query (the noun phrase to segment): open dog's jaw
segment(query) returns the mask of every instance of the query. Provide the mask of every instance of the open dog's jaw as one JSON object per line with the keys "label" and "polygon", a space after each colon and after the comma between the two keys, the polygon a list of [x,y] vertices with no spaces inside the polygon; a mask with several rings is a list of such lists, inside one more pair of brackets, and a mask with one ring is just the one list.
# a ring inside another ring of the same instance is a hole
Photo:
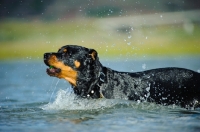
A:
{"label": "open dog's jaw", "polygon": [[57,77],[61,79],[62,78],[66,80],[71,84],[74,86],[76,86],[77,80],[77,71],[76,71],[70,67],[66,65],[61,61],[58,61],[57,57],[55,55],[51,55],[49,59],[48,59],[46,63],[47,63],[48,67],[49,66],[51,67],[47,69],[47,74],[51,76]]}

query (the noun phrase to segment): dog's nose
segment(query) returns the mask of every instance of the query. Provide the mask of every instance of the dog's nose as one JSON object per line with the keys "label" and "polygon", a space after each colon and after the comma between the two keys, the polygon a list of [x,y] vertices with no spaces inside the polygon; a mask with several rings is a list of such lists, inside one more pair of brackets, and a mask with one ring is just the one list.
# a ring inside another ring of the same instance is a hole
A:
{"label": "dog's nose", "polygon": [[44,63],[48,66],[50,66],[48,61],[52,54],[56,54],[52,52],[53,53],[44,53]]}
{"label": "dog's nose", "polygon": [[44,56],[44,60],[47,60],[49,57],[49,53],[45,53]]}
{"label": "dog's nose", "polygon": [[48,58],[54,53],[44,53],[44,60],[48,60]]}

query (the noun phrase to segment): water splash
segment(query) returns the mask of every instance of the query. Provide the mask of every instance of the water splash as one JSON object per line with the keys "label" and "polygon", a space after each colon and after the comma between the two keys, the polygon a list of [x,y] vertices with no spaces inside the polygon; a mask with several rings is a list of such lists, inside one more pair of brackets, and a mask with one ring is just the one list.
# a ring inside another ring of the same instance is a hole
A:
{"label": "water splash", "polygon": [[45,104],[42,108],[42,109],[47,110],[86,110],[97,109],[101,109],[109,107],[111,107],[117,104],[117,101],[113,100],[103,99],[89,99],[81,98],[75,95],[72,90],[68,88],[69,89],[65,90],[60,89],[57,93],[57,95],[55,101],[51,103],[50,101],[46,106]]}
{"label": "water splash", "polygon": [[151,110],[149,111],[156,110],[165,110],[171,107],[167,107],[153,103],[145,102],[141,102],[127,100],[113,99],[89,99],[81,98],[76,95],[73,93],[73,89],[69,88],[65,90],[60,89],[57,93],[57,94],[56,98],[54,102],[50,102],[47,104],[41,107],[44,110],[99,110],[121,108],[132,108],[136,110]]}

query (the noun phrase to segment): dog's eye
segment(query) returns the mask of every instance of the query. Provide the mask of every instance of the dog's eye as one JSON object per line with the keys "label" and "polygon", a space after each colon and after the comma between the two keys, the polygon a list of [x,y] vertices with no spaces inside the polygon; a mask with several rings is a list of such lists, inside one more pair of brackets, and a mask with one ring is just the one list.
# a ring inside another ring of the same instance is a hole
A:
{"label": "dog's eye", "polygon": [[70,57],[72,56],[72,53],[66,52],[68,53],[63,53],[63,56]]}

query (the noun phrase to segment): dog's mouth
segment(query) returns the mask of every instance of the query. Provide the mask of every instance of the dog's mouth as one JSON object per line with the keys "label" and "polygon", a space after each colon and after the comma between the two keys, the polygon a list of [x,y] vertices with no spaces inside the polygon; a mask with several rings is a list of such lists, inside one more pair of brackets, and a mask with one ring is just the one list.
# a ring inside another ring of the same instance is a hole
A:
{"label": "dog's mouth", "polygon": [[60,68],[53,67],[55,66],[48,66],[50,67],[46,69],[48,70],[46,70],[48,75],[53,76],[55,76],[62,71],[61,70]]}
{"label": "dog's mouth", "polygon": [[[62,78],[66,80],[73,85],[76,86],[77,78],[77,73],[78,75],[77,71],[76,71],[71,67],[63,63],[65,62],[62,61],[57,59],[59,58],[56,57],[56,53],[45,53],[44,56],[44,63],[49,67],[46,69],[46,73],[50,76],[56,77],[61,79]],[[78,66],[80,65],[78,64],[77,64]]]}
{"label": "dog's mouth", "polygon": [[56,67],[50,64],[49,63],[48,58],[47,60],[45,57],[44,62],[48,67],[46,70],[47,74],[51,76],[57,76],[61,71],[61,69],[60,68],[56,68]]}

